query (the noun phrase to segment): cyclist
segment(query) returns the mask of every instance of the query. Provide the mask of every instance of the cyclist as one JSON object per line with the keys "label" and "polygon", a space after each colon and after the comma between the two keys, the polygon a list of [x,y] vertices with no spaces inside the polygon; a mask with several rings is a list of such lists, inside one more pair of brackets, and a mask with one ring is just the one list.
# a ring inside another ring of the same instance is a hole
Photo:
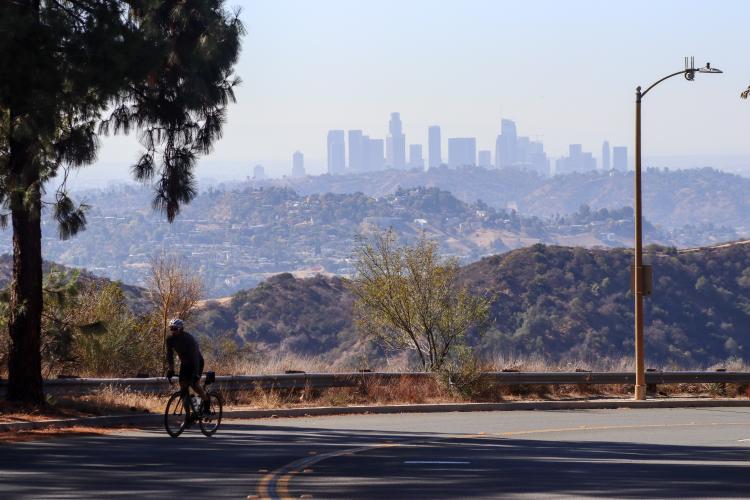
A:
{"label": "cyclist", "polygon": [[192,388],[202,399],[202,408],[196,409],[206,414],[209,410],[209,402],[205,392],[198,383],[203,372],[204,362],[198,343],[193,336],[184,330],[184,322],[176,317],[169,322],[169,329],[171,334],[166,340],[168,369],[167,376],[169,382],[175,376],[174,367],[174,352],[176,352],[180,360],[179,382],[183,395],[183,401],[186,409],[190,407],[188,386]]}

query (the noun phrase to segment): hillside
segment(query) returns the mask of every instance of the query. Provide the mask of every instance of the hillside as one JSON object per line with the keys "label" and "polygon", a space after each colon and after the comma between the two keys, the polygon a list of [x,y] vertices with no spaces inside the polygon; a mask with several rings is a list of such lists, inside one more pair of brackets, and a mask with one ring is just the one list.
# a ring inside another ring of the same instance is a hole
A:
{"label": "hillside", "polygon": [[[287,186],[302,194],[330,192],[339,193],[361,192],[373,196],[382,196],[391,193],[399,186],[403,188],[426,186],[448,190],[459,199],[469,203],[480,200],[495,208],[516,208],[522,215],[549,216],[572,213],[584,204],[594,209],[633,206],[633,172],[595,171],[568,174],[547,178],[531,172],[508,169],[501,170],[470,167],[451,169],[446,167],[421,171],[414,170],[406,172],[393,170],[342,176],[325,175],[295,179],[272,180],[256,182],[259,186]],[[711,168],[675,170],[648,168],[643,174],[644,212],[653,223],[669,229],[675,229],[688,225],[696,226],[714,224],[732,227],[741,235],[750,235],[750,179]]]}
{"label": "hillside", "polygon": [[353,298],[347,290],[345,281],[340,278],[318,276],[299,280],[287,272],[272,277],[252,289],[239,292],[232,296],[231,301],[222,304],[218,301],[207,301],[191,321],[194,333],[211,336],[222,334],[234,337],[244,343],[249,343],[259,350],[266,351],[280,350],[313,355],[327,355],[337,357],[356,343],[351,317]]}
{"label": "hillside", "polygon": [[[145,313],[151,307],[144,288],[119,282],[119,285],[123,292],[126,301],[131,310],[137,314]],[[112,280],[97,275],[85,269],[75,269],[45,260],[43,263],[43,273],[46,275],[54,268],[61,271],[71,272],[77,272],[79,282],[86,283],[95,283],[101,285],[105,285],[112,282]],[[5,289],[9,286],[12,279],[12,255],[6,254],[0,254],[0,290]]]}
{"label": "hillside", "polygon": [[[411,241],[423,234],[439,243],[442,254],[455,256],[464,264],[501,252],[538,243],[592,247],[631,247],[634,230],[632,209],[626,206],[596,209],[583,204],[564,214],[543,218],[504,208],[497,208],[481,201],[466,203],[444,189],[419,187],[400,189],[378,198],[360,193],[302,195],[288,188],[273,187],[257,189],[246,186],[235,189],[209,189],[184,208],[174,223],[170,224],[151,210],[148,189],[129,187],[83,193],[80,198],[90,205],[87,230],[66,241],[58,240],[56,223],[46,216],[43,221],[43,251],[46,258],[65,265],[88,269],[99,275],[129,283],[142,284],[148,271],[150,258],[163,251],[182,255],[202,277],[210,297],[224,296],[255,285],[271,275],[286,272],[301,276],[320,274],[347,276],[352,271],[350,259],[357,235],[365,235],[379,229],[393,228],[402,240]],[[644,228],[647,241],[673,246],[696,246],[737,239],[736,232],[720,225],[705,227],[692,226],[672,231],[654,226],[647,221]],[[0,233],[0,251],[11,251],[10,232]]]}
{"label": "hillside", "polygon": [[[541,354],[551,359],[631,356],[633,348],[633,309],[629,286],[630,252],[622,249],[607,250],[536,245],[484,259],[462,268],[461,279],[469,287],[492,298],[492,328],[477,344],[483,353]],[[646,353],[651,362],[687,365],[712,363],[734,356],[748,360],[750,341],[750,244],[737,244],[719,248],[695,250],[681,253],[670,248],[650,247],[647,259],[654,264],[654,295],[646,301]],[[349,306],[353,300],[342,279],[321,277],[298,279],[288,274],[272,278],[257,288],[239,293],[227,305],[211,304],[195,319],[197,332],[207,334],[237,331],[241,340],[262,351],[280,349],[300,354],[322,354],[333,362],[345,356],[361,356],[362,348],[352,349],[356,342]]]}

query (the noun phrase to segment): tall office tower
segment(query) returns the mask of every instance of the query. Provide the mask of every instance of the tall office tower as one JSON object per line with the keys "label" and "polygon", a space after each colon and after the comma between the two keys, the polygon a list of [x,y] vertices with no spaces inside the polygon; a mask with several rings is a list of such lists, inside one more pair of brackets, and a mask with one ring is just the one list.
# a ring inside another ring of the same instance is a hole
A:
{"label": "tall office tower", "polygon": [[448,138],[448,146],[449,166],[453,168],[464,166],[472,166],[476,165],[476,138]]}
{"label": "tall office tower", "polygon": [[363,136],[363,146],[365,154],[365,171],[373,171],[382,170],[384,165],[384,143],[383,139],[372,139],[367,136]]}
{"label": "tall office tower", "polygon": [[254,166],[253,171],[253,179],[256,180],[262,180],[266,178],[264,167],[259,164]]}
{"label": "tall office tower", "polygon": [[544,150],[543,143],[539,142],[531,141],[528,147],[528,159],[527,157],[528,168],[537,172],[545,176],[550,176],[550,163]]}
{"label": "tall office tower", "polygon": [[399,112],[392,112],[389,124],[389,134],[387,138],[386,149],[387,164],[392,168],[403,169],[406,165],[406,147],[405,136],[402,131],[402,126]]}
{"label": "tall office tower", "polygon": [[345,135],[343,130],[332,130],[328,132],[327,143],[327,172],[332,175],[344,173],[345,167]]}
{"label": "tall office tower", "polygon": [[478,153],[478,161],[477,163],[479,167],[489,168],[492,166],[491,161],[491,151],[487,150],[479,150]]}
{"label": "tall office tower", "polygon": [[292,167],[291,176],[295,178],[304,177],[306,174],[304,167],[304,156],[300,151],[296,151],[292,157]]}
{"label": "tall office tower", "polygon": [[610,146],[608,141],[604,141],[602,147],[602,161],[601,168],[606,171],[610,170]]}
{"label": "tall office tower", "polygon": [[362,130],[348,130],[348,168],[353,172],[359,172],[365,170],[365,153],[363,143],[363,135]]}
{"label": "tall office tower", "polygon": [[515,165],[518,161],[518,141],[515,124],[512,120],[503,119],[501,122],[501,134],[497,137],[496,144],[496,167],[501,168]]}
{"label": "tall office tower", "polygon": [[410,169],[424,169],[424,160],[422,154],[422,144],[413,144],[409,146],[409,165],[408,163]]}
{"label": "tall office tower", "polygon": [[528,166],[531,147],[531,142],[529,138],[524,136],[518,136],[516,144],[516,159],[515,164],[523,168],[527,168]]}
{"label": "tall office tower", "polygon": [[556,164],[556,170],[555,174],[562,174],[574,172],[582,172],[596,169],[596,161],[594,158],[592,153],[583,151],[581,144],[573,144],[569,146],[569,155],[558,160]]}
{"label": "tall office tower", "polygon": [[430,126],[428,129],[428,164],[429,168],[435,168],[440,166],[442,162],[441,155],[441,134],[439,126]]}
{"label": "tall office tower", "polygon": [[613,169],[618,170],[625,171],[629,170],[628,169],[627,147],[623,146],[616,146],[612,148]]}

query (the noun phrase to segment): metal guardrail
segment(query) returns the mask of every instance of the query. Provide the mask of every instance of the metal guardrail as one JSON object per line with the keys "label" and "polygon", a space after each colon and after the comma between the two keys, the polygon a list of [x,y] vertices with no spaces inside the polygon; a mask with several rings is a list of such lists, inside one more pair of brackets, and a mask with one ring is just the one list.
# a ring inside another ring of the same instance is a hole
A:
{"label": "metal guardrail", "polygon": [[[434,377],[432,373],[416,372],[351,372],[347,373],[300,373],[248,376],[216,376],[216,383],[221,389],[229,392],[250,391],[258,388],[267,389],[320,389],[336,387],[355,387],[367,383],[386,383],[408,378],[417,381],[426,381]],[[631,372],[486,372],[481,378],[494,385],[631,385],[635,383],[635,375]],[[176,389],[162,377],[156,378],[107,378],[103,379],[79,378],[45,380],[45,392],[54,395],[82,395],[94,393],[108,387],[124,389],[144,393],[167,393]],[[750,384],[750,372],[702,372],[646,372],[646,383],[650,385],[689,383],[723,383]],[[0,395],[4,395],[7,382],[0,379]]]}

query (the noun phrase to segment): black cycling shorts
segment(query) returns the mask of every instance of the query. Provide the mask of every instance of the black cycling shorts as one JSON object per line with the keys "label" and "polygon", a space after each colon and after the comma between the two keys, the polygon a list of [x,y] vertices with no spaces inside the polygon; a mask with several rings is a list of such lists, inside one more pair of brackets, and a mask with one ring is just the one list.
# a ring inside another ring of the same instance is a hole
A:
{"label": "black cycling shorts", "polygon": [[179,382],[186,382],[190,384],[193,384],[199,381],[203,371],[204,363],[202,359],[201,359],[197,367],[193,364],[181,363],[180,367],[179,376]]}

